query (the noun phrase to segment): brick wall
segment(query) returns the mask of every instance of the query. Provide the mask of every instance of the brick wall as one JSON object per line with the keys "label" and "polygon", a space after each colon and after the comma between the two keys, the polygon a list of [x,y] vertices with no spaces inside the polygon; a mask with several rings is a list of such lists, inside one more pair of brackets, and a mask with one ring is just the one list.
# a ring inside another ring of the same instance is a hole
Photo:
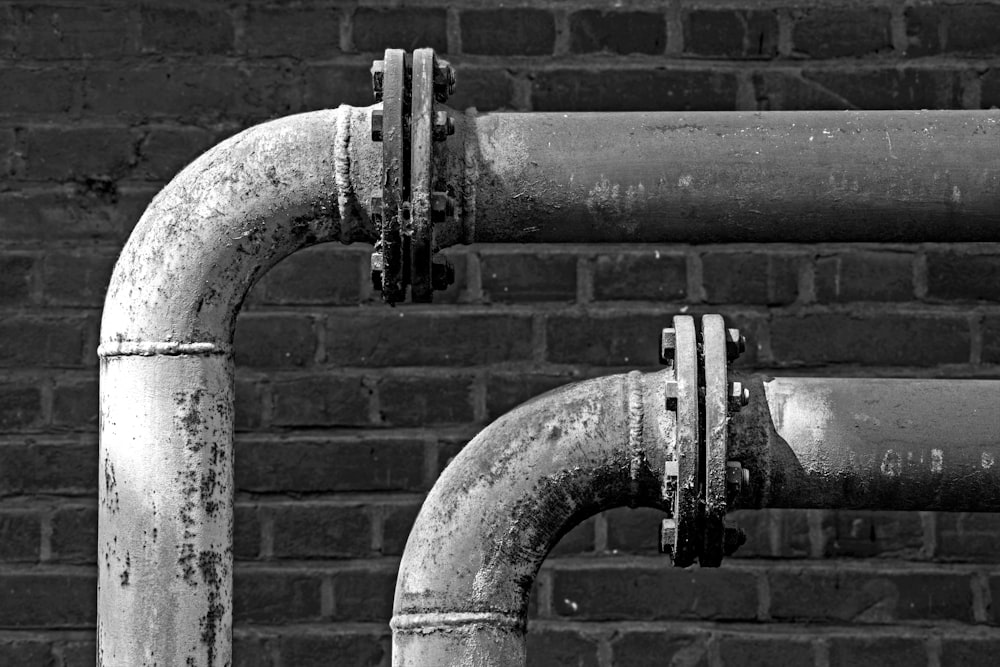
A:
{"label": "brick wall", "polygon": [[[1,2],[0,7],[0,487],[0,665],[71,667],[94,664],[97,444],[96,339],[103,294],[115,257],[146,203],[180,167],[220,139],[260,120],[343,103],[370,104],[367,67],[384,47],[435,46],[458,66],[457,106],[533,110],[916,108],[980,108],[1000,104],[1000,2],[977,2],[697,0],[628,3],[568,2],[380,2],[130,2],[112,1]],[[480,427],[519,402],[563,382],[654,364],[659,329],[677,312],[722,312],[749,335],[752,350],[738,363],[745,369],[831,375],[1000,376],[1000,246],[980,244],[860,245],[743,245],[707,246],[486,246],[451,249],[459,281],[432,306],[383,307],[366,283],[366,247],[322,246],[297,254],[272,271],[253,291],[238,324],[236,662],[238,666],[389,665],[387,625],[398,558],[420,502],[443,466]],[[638,666],[643,665],[991,665],[1000,647],[1000,515],[768,511],[740,515],[751,539],[737,557],[715,572],[669,570],[655,554],[657,516],[647,511],[616,510],[594,517],[566,536],[542,571],[533,600],[529,648],[532,665]]]}

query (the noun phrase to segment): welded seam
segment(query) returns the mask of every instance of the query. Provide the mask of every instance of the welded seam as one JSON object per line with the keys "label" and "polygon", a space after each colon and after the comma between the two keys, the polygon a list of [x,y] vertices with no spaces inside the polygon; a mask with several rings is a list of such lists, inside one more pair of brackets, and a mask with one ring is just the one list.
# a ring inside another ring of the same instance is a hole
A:
{"label": "welded seam", "polygon": [[628,438],[627,449],[630,461],[630,476],[633,498],[637,496],[639,489],[639,478],[644,460],[643,443],[643,426],[644,408],[642,374],[638,371],[631,371],[627,376],[627,402]]}
{"label": "welded seam", "polygon": [[337,196],[342,236],[345,232],[347,221],[353,219],[350,204],[354,194],[352,189],[350,177],[350,160],[349,153],[351,112],[354,108],[348,105],[341,105],[338,109],[338,113],[335,128],[336,134],[333,144],[334,175],[337,188]]}
{"label": "welded seam", "polygon": [[477,144],[475,119],[478,114],[473,107],[465,112],[467,122],[465,131],[463,135],[464,145],[464,168],[463,209],[462,214],[464,243],[475,243],[475,225],[477,198],[476,184],[479,174],[479,167],[477,155]]}
{"label": "welded seam", "polygon": [[226,354],[227,350],[213,343],[204,342],[186,343],[171,341],[116,341],[118,342],[102,343],[98,348],[98,357],[103,358],[122,356],[179,356],[183,355],[204,356],[210,356]]}
{"label": "welded seam", "polygon": [[393,631],[399,633],[421,633],[438,629],[454,628],[467,626],[486,625],[498,628],[513,630],[524,631],[526,627],[526,620],[520,616],[491,612],[441,612],[437,613],[425,613],[403,614],[393,616],[390,622],[390,626]]}

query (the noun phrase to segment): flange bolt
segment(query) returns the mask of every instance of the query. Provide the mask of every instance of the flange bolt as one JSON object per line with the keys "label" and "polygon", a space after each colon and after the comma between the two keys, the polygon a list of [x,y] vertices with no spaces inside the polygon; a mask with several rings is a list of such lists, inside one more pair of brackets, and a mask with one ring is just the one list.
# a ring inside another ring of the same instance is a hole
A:
{"label": "flange bolt", "polygon": [[731,382],[728,397],[729,409],[734,412],[739,412],[741,408],[748,405],[749,401],[749,390],[742,386],[741,382]]}
{"label": "flange bolt", "polygon": [[726,351],[728,361],[733,361],[741,355],[746,349],[746,338],[741,334],[739,329],[733,328],[726,328]]}

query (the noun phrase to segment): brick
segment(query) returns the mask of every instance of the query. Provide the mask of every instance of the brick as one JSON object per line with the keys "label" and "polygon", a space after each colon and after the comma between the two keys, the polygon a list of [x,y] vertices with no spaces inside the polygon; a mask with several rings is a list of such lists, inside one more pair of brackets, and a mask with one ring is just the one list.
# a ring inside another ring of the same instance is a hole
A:
{"label": "brick", "polygon": [[671,302],[684,300],[687,295],[686,259],[684,255],[657,250],[642,250],[644,251],[607,254],[598,256],[594,267],[593,290],[595,300],[634,300]]}
{"label": "brick", "polygon": [[311,365],[316,356],[317,340],[313,320],[308,317],[250,313],[246,312],[238,317],[234,345],[237,365],[261,368],[279,368],[302,367]]}
{"label": "brick", "polygon": [[382,548],[380,552],[384,555],[402,555],[407,540],[420,509],[420,503],[409,504],[389,505],[384,508]]}
{"label": "brick", "polygon": [[572,69],[568,68],[548,69],[536,73],[532,81],[532,104],[535,111],[638,111],[735,110],[737,82],[734,72],[714,69],[669,68],[665,67],[613,70]]}
{"label": "brick", "polygon": [[261,529],[256,505],[237,503],[234,509],[234,560],[252,560],[260,557]]}
{"label": "brick", "polygon": [[248,64],[152,64],[139,69],[91,69],[87,74],[84,110],[94,114],[120,117],[132,122],[165,117],[177,122],[234,122],[243,124],[289,114],[300,110],[302,103],[300,73],[278,63],[256,61]]}
{"label": "brick", "polygon": [[319,620],[321,611],[320,590],[320,581],[317,577],[293,571],[264,571],[252,570],[237,566],[234,571],[233,616],[235,623],[289,623],[313,620]]}
{"label": "brick", "polygon": [[1000,254],[973,254],[957,252],[932,252],[927,254],[927,279],[928,297],[947,300],[981,300],[1000,301]]}
{"label": "brick", "polygon": [[757,592],[755,579],[742,572],[725,569],[707,569],[697,570],[675,569],[665,562],[661,568],[595,568],[553,571],[553,608],[557,615],[578,620],[644,620],[681,619],[754,620],[757,613]]}
{"label": "brick", "polygon": [[262,7],[251,5],[247,11],[243,40],[247,54],[253,57],[288,56],[299,58],[327,58],[339,53],[340,12],[338,7]]}
{"label": "brick", "polygon": [[258,636],[242,636],[238,632],[233,635],[233,652],[232,663],[233,667],[274,667],[272,652],[266,639]]}
{"label": "brick", "polygon": [[464,64],[455,65],[457,82],[455,94],[449,98],[448,105],[460,110],[474,107],[480,111],[489,111],[514,108],[514,89],[513,78],[507,70],[472,66]]}
{"label": "brick", "polygon": [[569,16],[570,36],[570,50],[574,53],[587,53],[603,51],[620,54],[640,53],[651,54],[662,54],[667,42],[665,18],[663,14],[651,12],[609,12],[593,10],[575,12]]}
{"label": "brick", "polygon": [[771,592],[771,615],[775,620],[823,622],[885,623],[900,620],[953,620],[972,623],[972,594],[968,574],[952,574],[944,572],[911,574],[893,573],[880,574],[852,571],[831,572],[815,569],[773,570],[768,573]]}
{"label": "brick", "polygon": [[441,377],[424,376],[410,377],[391,376],[380,380],[378,384],[379,408],[380,419],[384,425],[399,426],[425,426],[443,424],[469,423],[474,420],[472,401],[472,378],[459,376]]}
{"label": "brick", "polygon": [[593,516],[576,525],[563,535],[549,553],[547,558],[555,558],[595,553],[595,529],[596,521]]}
{"label": "brick", "polygon": [[188,127],[152,127],[142,133],[141,141],[138,145],[138,161],[133,171],[134,177],[153,180],[166,181],[172,178],[184,167],[218,142],[218,134],[200,128]]}
{"label": "brick", "polygon": [[8,640],[0,641],[0,664],[7,665],[30,665],[42,667],[48,667],[53,664],[49,645],[46,641],[27,640]]}
{"label": "brick", "polygon": [[448,49],[446,30],[446,13],[445,9],[423,8],[361,8],[356,10],[353,19],[353,35],[355,48],[362,52],[379,52],[391,47],[411,51],[417,48],[429,47],[440,53],[446,53]]}
{"label": "brick", "polygon": [[970,341],[967,321],[958,317],[935,317],[885,313],[868,316],[853,316],[846,314],[824,313],[801,316],[774,316],[771,326],[771,343],[775,361],[779,363],[855,363],[865,365],[929,366],[945,363],[968,363]]}
{"label": "brick", "polygon": [[230,16],[224,9],[191,9],[144,6],[140,8],[141,14],[141,41],[144,49],[162,53],[224,54],[233,52],[234,30]]}
{"label": "brick", "polygon": [[840,110],[849,105],[842,97],[817,82],[804,78],[799,70],[783,71],[776,69],[769,69],[764,71],[754,72],[752,76],[757,110]]}
{"label": "brick", "polygon": [[557,363],[571,363],[601,366],[654,366],[659,364],[659,339],[661,330],[670,324],[670,317],[666,315],[643,315],[628,313],[602,313],[597,311],[583,315],[571,314],[550,316],[547,321],[548,360]]}
{"label": "brick", "polygon": [[778,24],[775,12],[761,11],[705,10],[688,11],[684,16],[684,52],[698,55],[737,58],[771,58],[778,54]]}
{"label": "brick", "polygon": [[0,625],[17,628],[76,628],[84,626],[93,626],[96,621],[96,570],[84,573],[64,574],[47,573],[43,570],[29,572],[17,571],[0,574],[0,596],[5,602],[0,607]]}
{"label": "brick", "polygon": [[941,643],[940,667],[965,667],[978,664],[1000,653],[1000,640],[993,638],[973,637],[951,638],[943,637]]}
{"label": "brick", "polygon": [[992,513],[941,513],[936,516],[936,530],[935,555],[952,560],[993,562],[1000,548],[1000,514]]}
{"label": "brick", "polygon": [[538,9],[523,8],[519,9],[467,10],[460,14],[460,24],[463,52],[467,54],[501,55],[506,56],[529,55],[552,55],[555,42],[555,25],[553,16],[550,12]]}
{"label": "brick", "polygon": [[781,305],[795,302],[798,292],[798,277],[805,259],[799,256],[757,253],[735,253],[709,252],[702,255],[703,279],[705,296],[708,303],[753,304]]}
{"label": "brick", "polygon": [[298,558],[331,557],[340,558],[364,556],[371,553],[372,533],[371,519],[362,508],[312,503],[297,503],[270,508],[274,524],[274,556],[280,558]]}
{"label": "brick", "polygon": [[613,664],[617,667],[660,667],[666,664],[686,665],[684,667],[708,667],[709,663],[707,640],[707,635],[689,634],[678,631],[667,632],[659,631],[626,631],[617,634],[612,642]]}
{"label": "brick", "polygon": [[531,359],[531,317],[504,313],[481,313],[443,310],[425,311],[396,308],[352,313],[350,317],[331,318],[328,322],[326,340],[328,362],[340,366],[445,366],[486,364]]}
{"label": "brick", "polygon": [[799,640],[782,637],[754,636],[724,636],[718,641],[722,667],[770,667],[774,665],[813,665],[813,650],[808,640]]}
{"label": "brick", "polygon": [[835,534],[827,544],[827,555],[839,557],[868,558],[879,556],[912,557],[920,556],[924,543],[923,525],[919,514],[915,512],[872,512],[843,510],[834,513]]}
{"label": "brick", "polygon": [[25,140],[27,157],[24,174],[27,178],[43,180],[50,179],[59,180],[91,178],[117,180],[128,173],[135,161],[134,146],[135,139],[127,129],[107,127],[86,127],[82,128],[36,127],[28,132]]}
{"label": "brick", "polygon": [[96,667],[96,642],[92,640],[86,640],[82,641],[74,641],[64,642],[61,647],[61,653],[63,662],[61,667]]}
{"label": "brick", "polygon": [[834,637],[830,638],[829,661],[830,667],[915,667],[927,664],[927,651],[923,642],[910,637],[879,637]]}
{"label": "brick", "polygon": [[386,571],[351,570],[338,573],[332,576],[336,611],[333,616],[335,620],[354,622],[376,622],[387,623],[391,617],[396,580],[396,570]]}
{"label": "brick", "polygon": [[1000,48],[997,42],[994,27],[1000,20],[1000,7],[983,4],[975,5],[925,6],[907,7],[904,13],[908,43],[907,56],[937,55],[943,53],[996,54]]}
{"label": "brick", "polygon": [[14,430],[33,427],[39,425],[42,419],[41,396],[40,390],[36,387],[10,383],[0,383],[0,430]]}
{"label": "brick", "polygon": [[368,424],[369,398],[371,391],[364,386],[361,378],[324,375],[277,382],[273,383],[274,399],[273,424],[281,426],[363,426]]}
{"label": "brick", "polygon": [[260,281],[254,289],[262,293],[261,303],[284,305],[354,305],[360,301],[360,282],[362,278],[362,268],[370,263],[369,252],[338,248],[330,244],[322,244],[293,253],[270,270]]}
{"label": "brick", "polygon": [[47,253],[42,263],[42,280],[43,298],[47,306],[99,307],[103,305],[106,293],[117,258],[117,251],[90,250],[52,251]]}
{"label": "brick", "polygon": [[52,560],[59,562],[91,564],[96,562],[98,547],[98,516],[96,507],[65,506],[57,509],[52,518],[52,531],[51,540]]}
{"label": "brick", "polygon": [[807,11],[795,21],[792,30],[792,39],[795,52],[817,58],[828,58],[862,56],[892,51],[892,43],[890,23],[890,11],[886,8],[832,8]]}
{"label": "brick", "polygon": [[540,631],[533,629],[527,635],[527,667],[598,667],[597,647],[594,640],[583,636],[576,632],[544,629]]}
{"label": "brick", "polygon": [[567,253],[551,254],[495,253],[482,252],[481,257],[481,275],[484,297],[489,301],[498,303],[560,301],[576,301],[576,277],[577,255]]}
{"label": "brick", "polygon": [[0,511],[0,563],[21,562],[35,562],[39,559],[41,536],[41,522],[38,514],[30,511],[12,510]]}
{"label": "brick", "polygon": [[[0,495],[62,494],[83,495],[93,495],[97,493],[98,465],[98,448],[96,442],[77,443],[41,444],[29,440],[27,444],[0,444]],[[0,406],[7,405],[3,386],[0,384]],[[0,426],[3,426],[4,410],[0,408]]]}
{"label": "brick", "polygon": [[0,69],[0,90],[9,91],[18,91],[18,94],[5,94],[0,97],[0,113],[47,114],[67,114],[74,106],[81,76],[78,72],[59,68],[21,67],[6,66]]}
{"label": "brick", "polygon": [[1000,107],[1000,69],[994,68],[989,70],[980,77],[981,85],[981,99],[980,108],[987,108]]}
{"label": "brick", "polygon": [[496,419],[522,403],[555,388],[580,379],[575,377],[552,375],[539,375],[521,372],[491,374],[487,379],[487,411],[489,419]]}
{"label": "brick", "polygon": [[607,528],[607,550],[614,552],[654,554],[659,553],[659,530],[661,522],[667,515],[660,510],[652,508],[618,508],[604,511]]}
{"label": "brick", "polygon": [[238,432],[258,429],[263,424],[263,416],[265,392],[263,386],[255,380],[242,377],[240,369],[237,369],[237,375],[235,383],[235,430]]}
{"label": "brick", "polygon": [[412,438],[383,436],[354,441],[281,439],[273,441],[247,441],[237,438],[235,465],[236,488],[240,491],[263,493],[286,491],[304,493],[319,492],[370,491],[418,491],[423,489],[424,440]]}
{"label": "brick", "polygon": [[123,228],[137,220],[154,192],[127,192],[110,183],[94,180],[42,190],[31,190],[12,193],[0,193],[0,222],[6,239],[50,242],[54,237],[64,241],[79,240],[107,240],[124,241]]}
{"label": "brick", "polygon": [[984,319],[983,327],[982,360],[985,363],[1000,363],[1000,316],[989,316]]}
{"label": "brick", "polygon": [[83,362],[85,339],[89,324],[84,318],[56,317],[43,318],[19,316],[11,316],[0,321],[0,366],[19,366],[70,367],[81,366]]}
{"label": "brick", "polygon": [[297,667],[327,667],[330,663],[331,656],[351,656],[352,663],[357,665],[372,666],[385,664],[390,653],[389,632],[387,628],[383,634],[333,634],[279,635],[278,642],[283,665],[293,665]]}
{"label": "brick", "polygon": [[35,258],[29,255],[5,254],[0,259],[0,305],[9,306],[27,305],[32,299],[31,292],[34,270],[36,262]]}
{"label": "brick", "polygon": [[326,65],[311,64],[300,68],[302,71],[304,94],[303,108],[308,109],[334,108],[340,104],[367,106],[374,102],[370,69],[370,65],[352,65],[348,64]]}
{"label": "brick", "polygon": [[128,13],[116,7],[33,7],[15,6],[14,10],[16,23],[14,49],[18,57],[40,60],[52,59],[113,58],[134,53],[130,31]]}
{"label": "brick", "polygon": [[914,299],[912,254],[906,253],[867,252],[852,252],[817,258],[815,272],[815,289],[817,302],[886,301],[909,301]]}
{"label": "brick", "polygon": [[956,70],[938,68],[934,69],[894,68],[881,69],[869,68],[848,70],[811,68],[803,69],[802,76],[807,80],[813,81],[839,96],[843,101],[840,108],[852,105],[862,109],[915,109],[936,108],[943,109],[962,108],[962,94],[960,82]]}

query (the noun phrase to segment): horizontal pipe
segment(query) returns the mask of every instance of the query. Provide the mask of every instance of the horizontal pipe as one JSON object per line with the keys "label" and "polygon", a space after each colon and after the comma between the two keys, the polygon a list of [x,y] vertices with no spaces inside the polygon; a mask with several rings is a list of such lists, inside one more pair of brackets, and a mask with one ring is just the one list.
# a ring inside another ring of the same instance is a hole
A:
{"label": "horizontal pipe", "polygon": [[730,456],[751,470],[751,491],[741,497],[741,507],[843,508],[893,510],[1000,511],[1000,380],[983,380],[851,378],[756,377],[747,379],[751,397],[750,404],[730,421]]}
{"label": "horizontal pipe", "polygon": [[470,118],[468,153],[476,159],[474,239],[483,242],[662,242],[979,241],[1000,241],[1000,112],[990,111],[840,111],[591,113],[495,113]]}
{"label": "horizontal pipe", "polygon": [[426,499],[411,532],[401,561],[394,602],[392,664],[396,667],[516,667],[525,665],[525,635],[529,594],[541,562],[562,535],[586,517],[609,508],[626,505],[665,508],[662,493],[665,460],[674,454],[673,413],[666,409],[666,382],[669,371],[645,375],[636,372],[599,378],[563,387],[527,402],[495,421],[470,442],[445,470]]}

